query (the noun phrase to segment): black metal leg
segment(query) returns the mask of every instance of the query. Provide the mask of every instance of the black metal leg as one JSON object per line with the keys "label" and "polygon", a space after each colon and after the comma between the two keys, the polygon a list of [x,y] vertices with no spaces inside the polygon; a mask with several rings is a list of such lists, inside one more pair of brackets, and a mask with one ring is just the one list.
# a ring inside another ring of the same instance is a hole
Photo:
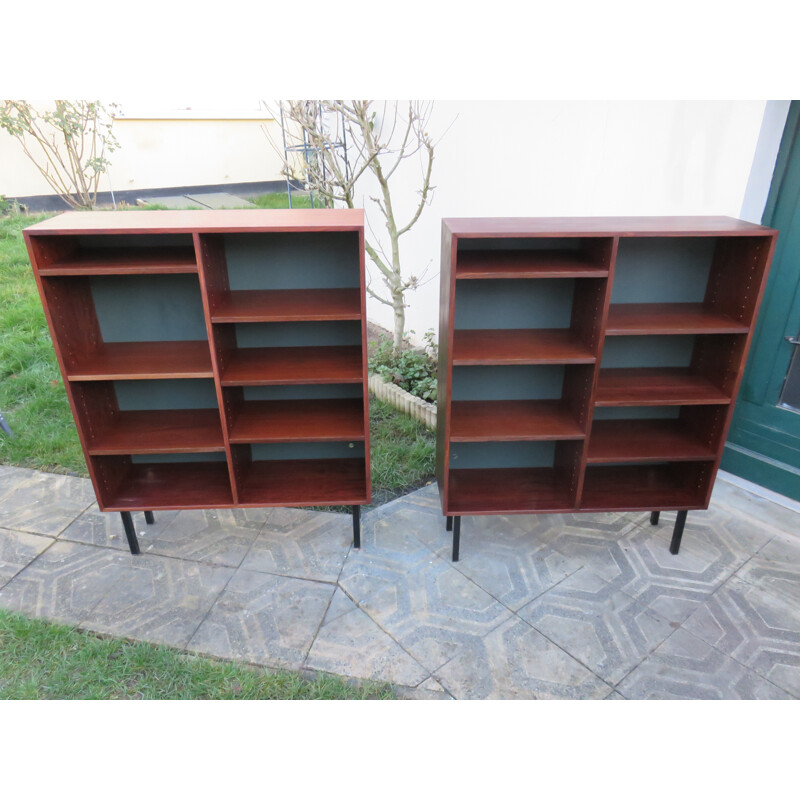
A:
{"label": "black metal leg", "polygon": [[451,516],[446,516],[446,531],[452,531],[453,527],[453,517]]}
{"label": "black metal leg", "polygon": [[130,512],[125,511],[120,513],[131,554],[136,555],[140,553],[139,545],[135,529]]}
{"label": "black metal leg", "polygon": [[452,517],[453,523],[453,540],[452,561],[456,563],[459,559],[460,535],[460,529],[461,517],[459,516]]}
{"label": "black metal leg", "polygon": [[146,523],[151,525],[154,524],[155,520],[154,519],[154,515],[152,511],[145,511],[144,514]]}
{"label": "black metal leg", "polygon": [[658,511],[652,511],[650,517],[650,524],[653,525],[657,525],[659,522],[660,512]]}
{"label": "black metal leg", "polygon": [[677,511],[677,515],[670,547],[670,553],[674,555],[678,555],[687,514],[687,510]]}
{"label": "black metal leg", "polygon": [[353,547],[356,549],[360,549],[361,545],[360,534],[360,506],[356,505],[352,505],[353,527]]}

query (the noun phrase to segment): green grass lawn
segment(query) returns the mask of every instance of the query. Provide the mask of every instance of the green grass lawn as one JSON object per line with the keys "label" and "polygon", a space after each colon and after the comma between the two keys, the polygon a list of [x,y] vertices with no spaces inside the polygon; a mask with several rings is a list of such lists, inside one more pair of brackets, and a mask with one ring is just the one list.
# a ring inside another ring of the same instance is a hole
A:
{"label": "green grass lawn", "polygon": [[332,676],[320,676],[315,680],[306,679],[297,673],[286,671],[277,672],[189,655],[164,647],[96,636],[64,626],[30,619],[0,609],[0,699],[319,699],[392,699],[390,686],[367,683],[355,686]]}

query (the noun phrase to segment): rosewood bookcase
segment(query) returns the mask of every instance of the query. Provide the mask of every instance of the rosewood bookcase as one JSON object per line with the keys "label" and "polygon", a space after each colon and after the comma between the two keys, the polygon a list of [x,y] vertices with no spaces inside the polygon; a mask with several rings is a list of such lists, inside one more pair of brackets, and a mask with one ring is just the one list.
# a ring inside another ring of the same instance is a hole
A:
{"label": "rosewood bookcase", "polygon": [[678,510],[670,551],[677,555],[688,510],[708,507],[777,235],[774,230],[727,217],[633,218],[487,218],[443,220],[440,317],[439,407],[437,437],[437,477],[448,530],[453,530],[453,561],[458,559],[461,515],[649,510],[655,525],[661,510]]}
{"label": "rosewood bookcase", "polygon": [[359,547],[359,505],[370,502],[370,490],[363,212],[359,210],[69,212],[28,228],[24,234],[67,393],[100,509],[121,513],[131,552],[139,550],[130,512],[143,510],[149,523],[155,510],[324,505],[344,505],[352,508],[355,547]]}

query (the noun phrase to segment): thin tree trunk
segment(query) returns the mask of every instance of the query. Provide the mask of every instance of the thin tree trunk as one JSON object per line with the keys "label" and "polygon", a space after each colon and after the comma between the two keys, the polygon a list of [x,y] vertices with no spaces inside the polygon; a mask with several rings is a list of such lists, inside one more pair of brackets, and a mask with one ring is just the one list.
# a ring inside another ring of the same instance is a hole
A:
{"label": "thin tree trunk", "polygon": [[394,327],[393,346],[396,353],[402,348],[405,326],[405,308],[403,294],[402,292],[399,293],[393,292],[392,295],[394,315]]}

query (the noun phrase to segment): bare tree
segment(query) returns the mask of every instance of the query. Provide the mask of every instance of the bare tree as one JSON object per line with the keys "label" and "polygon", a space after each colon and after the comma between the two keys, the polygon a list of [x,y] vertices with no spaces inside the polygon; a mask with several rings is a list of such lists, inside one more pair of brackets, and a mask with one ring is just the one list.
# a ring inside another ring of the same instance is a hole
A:
{"label": "bare tree", "polygon": [[[351,208],[357,206],[356,187],[364,176],[370,173],[377,183],[378,193],[370,198],[383,219],[390,242],[390,253],[386,252],[373,234],[365,244],[368,256],[379,272],[384,289],[381,293],[368,284],[367,291],[371,297],[393,309],[394,319],[393,345],[396,350],[402,346],[405,332],[405,293],[418,287],[422,277],[414,274],[404,275],[401,266],[400,239],[416,223],[432,196],[431,176],[434,157],[434,142],[426,130],[432,108],[431,104],[409,102],[407,109],[395,103],[393,107],[385,105],[380,117],[369,100],[328,100],[324,101],[290,101],[281,104],[289,144],[296,148],[305,142],[305,158],[292,160],[281,151],[286,176],[293,177],[299,167],[304,185],[330,207],[340,202]],[[418,154],[421,168],[419,197],[407,221],[398,223],[392,198],[390,182],[400,164]]]}
{"label": "bare tree", "polygon": [[53,189],[73,208],[88,209],[95,207],[100,176],[107,170],[110,163],[106,156],[118,148],[118,143],[111,130],[113,117],[99,101],[74,101],[56,100],[54,109],[39,113],[29,102],[5,100],[0,107],[0,126],[19,141],[24,151]]}

